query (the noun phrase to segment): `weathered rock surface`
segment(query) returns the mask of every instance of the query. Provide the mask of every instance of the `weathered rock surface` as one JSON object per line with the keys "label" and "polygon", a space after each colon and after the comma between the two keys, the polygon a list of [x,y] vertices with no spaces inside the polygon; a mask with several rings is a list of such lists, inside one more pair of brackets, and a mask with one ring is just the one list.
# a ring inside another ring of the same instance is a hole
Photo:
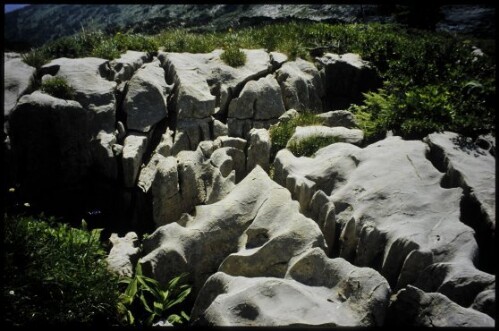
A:
{"label": "weathered rock surface", "polygon": [[271,142],[269,132],[265,129],[252,129],[249,133],[249,145],[247,155],[246,169],[248,174],[257,164],[264,170],[268,173],[270,166],[270,156]]}
{"label": "weathered rock surface", "polygon": [[[394,288],[401,288],[408,284],[413,284],[426,291],[441,292],[460,305],[469,307],[478,293],[494,285],[494,276],[477,269],[478,246],[472,229],[460,221],[460,202],[462,195],[462,188],[442,188],[440,184],[444,175],[438,171],[426,157],[429,152],[428,146],[421,141],[404,141],[398,137],[390,137],[361,149],[350,144],[336,143],[319,150],[313,158],[296,158],[288,150],[282,150],[277,154],[275,162],[275,180],[288,188],[295,199],[299,201],[303,212],[308,215],[317,215],[316,219],[320,226],[333,219],[337,227],[324,234],[327,239],[334,232],[333,255],[338,254],[360,266],[368,266],[379,270]],[[323,203],[311,203],[320,198]],[[334,210],[335,215],[328,215]]]}
{"label": "weathered rock surface", "polygon": [[53,60],[40,69],[42,75],[47,74],[64,77],[67,81],[69,85],[75,89],[75,100],[79,102],[83,107],[91,112],[91,127],[95,135],[101,130],[108,132],[113,132],[115,128],[116,100],[115,95],[116,83],[107,79],[112,75],[112,71],[109,65],[109,61],[104,59],[90,57],[73,59],[67,58],[61,58]]}
{"label": "weathered rock surface", "polygon": [[288,62],[284,63],[280,69],[276,71],[276,77],[282,90],[283,99],[286,109],[294,109],[300,112],[307,111],[318,112],[322,112],[322,98],[324,95],[324,89],[322,80],[318,69],[311,63],[298,58],[296,61]]}
{"label": "weathered rock surface", "polygon": [[369,62],[362,60],[358,54],[347,53],[342,55],[327,53],[323,56],[316,59],[316,64],[320,71],[323,81],[326,98],[324,99],[325,103],[325,109],[343,109],[348,108],[351,103],[362,101],[362,93],[381,87],[381,80],[374,69]]}
{"label": "weathered rock surface", "polygon": [[128,90],[124,102],[124,110],[127,115],[127,128],[133,130],[144,132],[150,131],[153,126],[168,115],[167,104],[167,98],[173,87],[166,84],[164,69],[160,66],[160,62],[157,60],[146,64],[135,73],[128,83]]}
{"label": "weathered rock surface", "polygon": [[130,135],[125,138],[122,156],[123,175],[124,183],[125,187],[134,187],[140,168],[142,164],[143,156],[145,152],[147,145],[147,137],[138,135]]}
{"label": "weathered rock surface", "polygon": [[117,59],[115,59],[110,62],[110,66],[113,71],[113,75],[112,80],[119,84],[126,81],[130,80],[135,72],[144,64],[150,61],[151,57],[145,52],[140,52],[136,51],[128,50]]}
{"label": "weathered rock surface", "polygon": [[338,142],[344,142],[354,144],[359,144],[363,141],[364,135],[362,130],[356,129],[350,129],[343,127],[330,127],[317,125],[313,125],[315,126],[296,127],[295,132],[288,141],[287,146],[288,147],[293,144],[299,143],[304,140],[309,139],[313,137],[330,137],[334,138]]}
{"label": "weathered rock surface", "polygon": [[4,53],[4,117],[8,118],[20,97],[28,92],[32,87],[36,70],[35,68],[30,66],[24,62],[19,53]]}
{"label": "weathered rock surface", "polygon": [[110,240],[113,246],[110,251],[106,259],[108,265],[108,269],[121,276],[133,277],[134,268],[139,257],[140,249],[138,235],[134,232],[129,232],[124,237],[120,237],[115,233],[111,234]]}
{"label": "weathered rock surface", "polygon": [[[272,74],[255,81],[251,81],[246,84],[242,90],[238,98],[234,98],[230,103],[228,113],[228,117],[233,120],[228,121],[229,127],[229,131],[246,138],[248,131],[243,130],[241,133],[236,129],[239,125],[240,120],[245,120],[264,121],[268,124],[268,120],[279,118],[285,111],[280,86]],[[250,123],[249,128],[252,128],[254,125]]]}
{"label": "weathered rock surface", "polygon": [[382,326],[390,294],[390,289],[385,279],[372,269],[355,267],[342,259],[328,259],[321,248],[315,248],[307,251],[289,268],[285,279],[266,277],[235,277],[219,272],[210,277],[201,291],[193,309],[191,319],[193,325],[240,326],[280,326],[303,325],[340,326]]}
{"label": "weathered rock surface", "polygon": [[91,162],[89,151],[90,136],[89,131],[89,114],[78,102],[62,100],[37,91],[21,97],[17,105],[12,111],[10,121],[10,138],[20,180],[27,193],[36,192],[41,194],[45,191],[66,189],[76,185],[85,175]]}
{"label": "weathered rock surface", "polygon": [[447,297],[439,293],[426,293],[416,287],[410,285],[399,291],[390,306],[387,318],[387,325],[396,326],[438,327],[494,327],[495,321],[490,316],[472,309],[462,307],[448,299]]}
{"label": "weathered rock surface", "polygon": [[171,278],[181,272],[189,272],[196,293],[201,288],[209,276],[219,270],[229,274],[254,277],[263,276],[284,277],[288,265],[294,261],[298,255],[313,247],[325,248],[324,238],[316,224],[298,212],[298,204],[290,199],[289,192],[272,181],[260,167],[256,167],[244,180],[232,189],[230,193],[221,200],[212,204],[196,206],[193,216],[185,215],[176,223],[168,224],[157,229],[144,243],[145,255],[141,260],[144,270],[164,285]]}
{"label": "weathered rock surface", "polygon": [[323,113],[316,115],[324,120],[323,125],[330,127],[343,127],[351,129],[352,128],[357,128],[358,126],[354,116],[351,112],[344,110],[338,110],[334,111]]}
{"label": "weathered rock surface", "polygon": [[496,166],[495,157],[489,151],[479,147],[464,137],[452,132],[434,133],[424,139],[429,144],[432,158],[437,167],[446,174],[442,184],[446,187],[461,187],[467,199],[462,203],[470,210],[462,215],[463,221],[475,229],[483,246],[483,250],[487,250],[491,256],[489,261],[495,261],[495,240],[496,196],[495,179]]}

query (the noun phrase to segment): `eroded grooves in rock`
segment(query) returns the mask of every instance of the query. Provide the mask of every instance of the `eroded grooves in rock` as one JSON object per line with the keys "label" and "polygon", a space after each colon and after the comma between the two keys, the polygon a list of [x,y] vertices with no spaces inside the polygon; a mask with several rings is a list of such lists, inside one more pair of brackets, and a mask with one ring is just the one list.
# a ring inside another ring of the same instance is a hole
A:
{"label": "eroded grooves in rock", "polygon": [[287,150],[279,151],[275,161],[275,180],[288,188],[300,203],[301,209],[306,215],[321,214],[310,202],[315,193],[322,190],[335,205],[335,239],[333,245],[333,255],[342,254],[358,265],[376,267],[395,289],[414,283],[423,290],[442,292],[458,304],[470,306],[477,294],[494,285],[494,276],[481,271],[475,267],[478,255],[478,246],[472,229],[460,221],[460,202],[462,195],[462,188],[443,189],[440,185],[443,175],[425,157],[429,147],[421,141],[404,141],[398,137],[390,137],[361,149],[349,144],[337,143],[319,150],[314,158],[296,158]]}
{"label": "eroded grooves in rock", "polygon": [[443,187],[461,187],[465,193],[461,200],[461,220],[473,228],[477,234],[477,239],[480,249],[480,259],[479,264],[484,270],[494,271],[494,264],[496,260],[495,239],[495,157],[487,150],[481,148],[465,137],[449,132],[431,134],[424,140],[430,147],[429,159],[445,174],[442,184]]}
{"label": "eroded grooves in rock", "polygon": [[299,213],[297,203],[291,200],[289,192],[272,181],[262,169],[258,166],[245,178],[223,199],[212,204],[196,206],[193,216],[185,214],[178,222],[159,227],[144,243],[145,255],[141,260],[145,270],[163,284],[182,271],[189,272],[197,292],[201,288],[207,278],[218,270],[234,275],[271,276],[284,277],[288,264],[299,254],[313,247],[325,248],[324,238],[316,224]]}
{"label": "eroded grooves in rock", "polygon": [[355,267],[343,259],[328,259],[321,248],[316,247],[308,250],[291,264],[284,279],[271,277],[235,277],[219,272],[210,277],[201,291],[193,309],[191,320],[194,325],[241,326],[287,326],[291,325],[338,326],[378,326],[383,324],[389,299],[390,289],[385,279],[372,269]]}

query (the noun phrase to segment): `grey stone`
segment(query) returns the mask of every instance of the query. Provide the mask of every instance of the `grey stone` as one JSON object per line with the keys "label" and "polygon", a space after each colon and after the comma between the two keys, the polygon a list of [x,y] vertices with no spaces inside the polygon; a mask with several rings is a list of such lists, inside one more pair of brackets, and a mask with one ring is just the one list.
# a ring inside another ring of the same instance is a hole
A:
{"label": "grey stone", "polygon": [[18,53],[4,53],[4,117],[8,118],[11,112],[15,106],[19,98],[23,95],[29,92],[32,87],[36,70],[35,68],[30,66],[23,61]]}
{"label": "grey stone", "polygon": [[246,170],[248,174],[256,165],[259,165],[264,171],[268,172],[270,167],[270,154],[271,144],[269,132],[265,129],[252,129],[249,133],[249,145],[247,154]]}
{"label": "grey stone", "polygon": [[363,131],[358,129],[348,129],[344,127],[331,127],[316,125],[311,126],[307,126],[303,127],[299,126],[296,127],[295,131],[287,143],[287,147],[291,146],[290,145],[299,143],[304,140],[309,139],[313,137],[332,137],[335,141],[340,142],[344,142],[358,145],[362,143],[364,136]]}
{"label": "grey stone", "polygon": [[351,112],[344,110],[335,110],[337,111],[332,111],[316,115],[319,117],[324,119],[323,125],[331,127],[343,127],[351,129],[352,128],[357,128],[358,126],[357,121],[356,123],[355,117]]}
{"label": "grey stone", "polygon": [[110,63],[110,66],[113,71],[113,80],[119,84],[123,82],[127,81],[131,79],[135,71],[137,71],[144,63],[148,62],[152,59],[146,52],[142,52],[127,50],[125,54],[121,54],[120,58],[112,60]]}
{"label": "grey stone", "polygon": [[125,138],[122,157],[123,174],[123,178],[125,187],[132,187],[135,185],[137,177],[139,173],[140,168],[142,164],[143,156],[147,147],[147,142],[148,140],[146,136],[134,135],[130,135]]}
{"label": "grey stone", "polygon": [[124,237],[120,237],[115,233],[111,234],[110,241],[113,245],[106,259],[109,270],[121,276],[133,277],[135,265],[138,260],[140,251],[138,235],[134,232],[129,232]]}

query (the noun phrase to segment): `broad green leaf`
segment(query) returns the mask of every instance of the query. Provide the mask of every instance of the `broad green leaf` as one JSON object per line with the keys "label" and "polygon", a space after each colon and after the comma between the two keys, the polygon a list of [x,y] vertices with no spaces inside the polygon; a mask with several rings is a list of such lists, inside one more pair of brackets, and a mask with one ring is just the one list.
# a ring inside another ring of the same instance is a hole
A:
{"label": "broad green leaf", "polygon": [[133,279],[129,284],[126,290],[125,289],[125,294],[130,297],[134,297],[136,295],[137,291],[137,279]]}

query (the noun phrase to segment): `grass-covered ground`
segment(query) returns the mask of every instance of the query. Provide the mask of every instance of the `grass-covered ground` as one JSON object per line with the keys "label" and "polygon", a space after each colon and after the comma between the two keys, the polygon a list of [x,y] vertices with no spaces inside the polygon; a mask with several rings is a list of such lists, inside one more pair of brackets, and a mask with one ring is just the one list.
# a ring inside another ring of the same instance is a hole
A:
{"label": "grass-covered ground", "polygon": [[227,50],[223,60],[236,67],[245,61],[238,48],[262,48],[285,53],[292,59],[298,57],[313,61],[313,57],[324,51],[342,54],[349,52],[359,53],[363,59],[373,62],[385,82],[381,89],[367,94],[364,103],[351,107],[368,139],[373,140],[383,137],[387,129],[406,138],[420,138],[431,131],[450,130],[472,136],[495,130],[495,41],[474,39],[448,34],[409,29],[400,25],[375,23],[332,25],[324,23],[288,23],[214,33],[194,33],[181,29],[170,29],[153,36],[123,33],[108,35],[98,31],[83,31],[71,37],[65,37],[46,44],[25,55],[26,62],[38,67],[53,58],[94,56],[110,59],[116,58],[128,49],[155,53],[158,49],[170,52],[184,52],[201,53],[220,48]]}

